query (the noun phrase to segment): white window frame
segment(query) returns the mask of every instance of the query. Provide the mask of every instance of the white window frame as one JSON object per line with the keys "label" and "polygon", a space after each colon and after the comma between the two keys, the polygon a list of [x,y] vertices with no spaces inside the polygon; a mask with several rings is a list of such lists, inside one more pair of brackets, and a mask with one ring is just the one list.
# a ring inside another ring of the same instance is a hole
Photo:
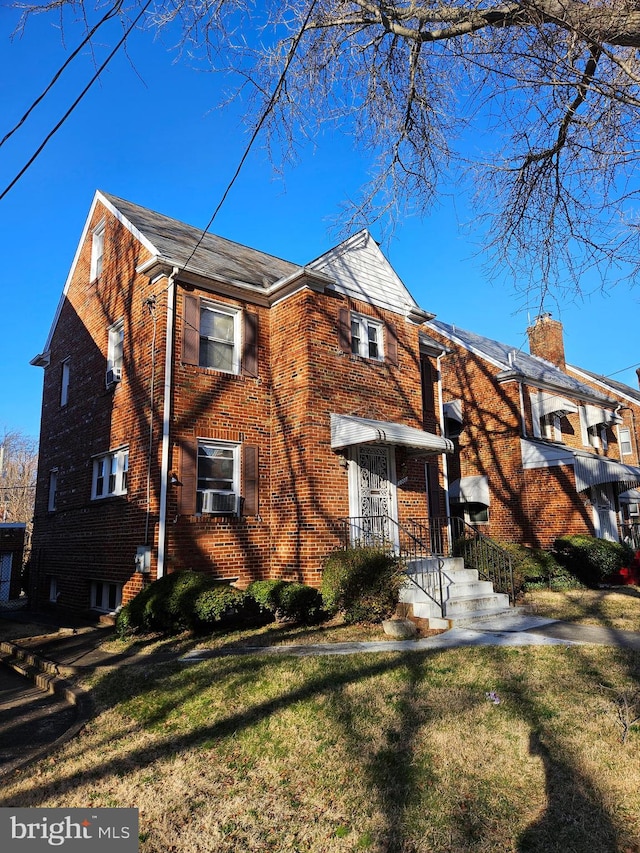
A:
{"label": "white window frame", "polygon": [[90,609],[102,613],[115,613],[119,611],[122,605],[122,584],[116,582],[105,580],[95,580],[91,582],[90,597]]}
{"label": "white window frame", "polygon": [[553,412],[543,416],[540,421],[542,437],[555,442],[562,442],[561,418],[558,413]]}
{"label": "white window frame", "polygon": [[[239,443],[229,442],[212,439],[199,439],[197,444],[196,467],[196,514],[203,514],[204,492],[208,491],[222,495],[234,495],[237,501],[240,492],[240,479],[241,446]],[[228,480],[230,488],[203,488],[203,481],[206,479],[201,471],[200,464],[201,455],[200,450],[205,447],[210,449],[224,451],[227,455],[230,451],[233,465],[232,476]],[[218,514],[230,515],[232,513],[222,512]],[[207,515],[216,515],[216,513],[207,513]]]}
{"label": "white window frame", "polygon": [[104,454],[93,457],[92,487],[91,500],[99,500],[110,497],[125,495],[128,489],[128,477],[129,447],[122,447]]}
{"label": "white window frame", "polygon": [[[208,369],[224,373],[239,374],[241,369],[241,310],[232,306],[225,305],[201,299],[200,308],[199,327],[200,331],[199,342],[199,366]],[[202,333],[203,324],[202,320],[204,312],[209,312],[233,318],[233,338],[232,342],[206,335]],[[203,339],[225,346],[232,345],[231,369],[227,369],[203,362]]]}
{"label": "white window frame", "polygon": [[108,328],[107,370],[119,371],[120,376],[122,372],[124,347],[124,319],[121,319]]}
{"label": "white window frame", "polygon": [[[383,334],[384,328],[383,323],[368,316],[352,312],[350,316],[351,353],[360,357],[376,361],[384,360]],[[371,339],[370,332],[375,331],[375,339]]]}
{"label": "white window frame", "polygon": [[[631,439],[631,431],[629,427],[618,426],[618,439],[621,456],[631,455],[633,451]],[[626,445],[628,449],[624,449]]]}
{"label": "white window frame", "polygon": [[90,280],[93,281],[101,276],[103,269],[104,253],[105,231],[105,221],[103,220],[93,229],[92,236],[91,261]]}
{"label": "white window frame", "polygon": [[49,478],[48,501],[48,512],[56,512],[57,502],[58,468],[55,468],[50,471]]}
{"label": "white window frame", "polygon": [[68,396],[70,377],[70,357],[61,361],[61,373],[60,396],[60,407],[66,406],[68,402]]}

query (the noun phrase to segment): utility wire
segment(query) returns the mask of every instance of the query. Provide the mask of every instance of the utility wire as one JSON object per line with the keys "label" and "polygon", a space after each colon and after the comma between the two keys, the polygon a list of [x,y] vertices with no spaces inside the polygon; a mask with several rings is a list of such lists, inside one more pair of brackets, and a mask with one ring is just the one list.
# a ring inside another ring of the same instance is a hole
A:
{"label": "utility wire", "polygon": [[290,47],[282,72],[268,102],[255,126],[250,139],[239,162],[234,174],[228,184],[208,223],[202,232],[190,255],[182,266],[183,271],[191,260],[202,243],[217,216],[240,173],[255,141],[261,129],[276,103],[285,80],[289,68],[306,29],[316,4],[317,0],[311,0],[306,16]]}
{"label": "utility wire", "polygon": [[91,40],[97,31],[111,18],[119,12],[122,6],[123,0],[119,0],[114,5],[92,29],[87,34],[80,44],[69,56],[55,74],[42,93],[38,96],[15,126],[8,132],[0,142],[0,147],[22,126],[33,111],[48,93],[60,77],[64,71],[78,54]]}
{"label": "utility wire", "polygon": [[37,158],[47,144],[68,118],[96,81],[120,48],[126,41],[130,34],[154,0],[147,0],[147,2],[138,15],[127,29],[120,40],[96,72],[89,82],[64,115],[51,131],[47,135],[41,144],[31,157],[14,178],[7,186],[0,195],[1,201],[24,174]]}

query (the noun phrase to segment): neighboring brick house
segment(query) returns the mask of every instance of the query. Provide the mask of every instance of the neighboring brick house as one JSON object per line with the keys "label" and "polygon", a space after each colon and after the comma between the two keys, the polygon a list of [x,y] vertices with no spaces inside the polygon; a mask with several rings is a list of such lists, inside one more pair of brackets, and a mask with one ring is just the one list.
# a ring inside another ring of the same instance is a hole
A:
{"label": "neighboring brick house", "polygon": [[561,324],[544,314],[528,331],[532,355],[437,320],[426,323],[429,334],[449,349],[442,361],[442,392],[445,432],[455,442],[456,452],[444,462],[449,511],[495,538],[548,548],[559,535],[581,533],[617,540],[620,536],[620,495],[640,484],[640,470],[636,444],[627,452],[625,425],[635,416],[624,411],[629,401],[613,382],[606,385],[566,367]]}
{"label": "neighboring brick house", "polygon": [[441,459],[454,445],[441,435],[437,367],[445,349],[425,333],[424,323],[433,316],[420,309],[366,230],[303,267],[209,234],[100,191],[94,198],[45,348],[31,363],[44,367],[42,425],[31,565],[33,600],[81,610],[113,611],[151,579],[182,568],[201,570],[243,586],[256,578],[286,578],[318,585],[324,556],[343,542],[347,518],[370,520],[387,514],[394,524],[412,517],[445,514]]}

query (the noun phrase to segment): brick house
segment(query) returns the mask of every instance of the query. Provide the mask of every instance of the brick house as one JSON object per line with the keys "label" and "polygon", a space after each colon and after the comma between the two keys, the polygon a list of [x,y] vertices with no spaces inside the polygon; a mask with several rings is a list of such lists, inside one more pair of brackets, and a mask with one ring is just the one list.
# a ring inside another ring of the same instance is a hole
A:
{"label": "brick house", "polygon": [[21,578],[26,530],[26,523],[14,523],[2,522],[0,526],[0,607],[12,601],[16,601],[20,597],[22,586]]}
{"label": "brick house", "polygon": [[427,332],[448,350],[440,363],[445,434],[455,442],[455,452],[444,461],[448,511],[496,538],[546,548],[560,535],[581,533],[616,540],[623,534],[621,513],[638,493],[633,490],[640,484],[637,425],[640,421],[640,395],[629,388],[566,366],[561,323],[544,314],[528,330],[531,354],[434,319],[426,324]]}
{"label": "brick house", "polygon": [[349,518],[359,528],[387,516],[394,531],[405,519],[445,514],[441,460],[454,444],[441,434],[437,370],[445,349],[424,328],[431,315],[420,309],[366,230],[303,267],[223,239],[105,193],[96,192],[45,347],[31,363],[45,368],[39,463],[31,565],[32,600],[82,610],[111,611],[131,598],[148,580],[188,567],[244,585],[257,578],[284,578],[319,584],[323,557],[343,542]]}

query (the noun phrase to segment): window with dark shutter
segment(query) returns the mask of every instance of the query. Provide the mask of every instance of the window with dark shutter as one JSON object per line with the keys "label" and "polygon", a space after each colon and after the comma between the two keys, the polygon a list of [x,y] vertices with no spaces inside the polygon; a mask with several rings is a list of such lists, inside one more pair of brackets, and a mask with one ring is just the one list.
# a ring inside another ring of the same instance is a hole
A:
{"label": "window with dark shutter", "polygon": [[338,346],[341,351],[346,352],[351,352],[351,336],[350,313],[346,308],[340,308],[338,314]]}
{"label": "window with dark shutter", "polygon": [[183,363],[194,365],[199,365],[199,322],[200,318],[199,299],[192,295],[185,293],[183,298],[184,302],[183,321],[182,350],[182,359]]}
{"label": "window with dark shutter", "polygon": [[393,365],[398,365],[398,345],[396,329],[394,325],[389,322],[386,326],[386,360]]}
{"label": "window with dark shutter", "polygon": [[180,458],[180,467],[179,478],[182,485],[175,487],[179,490],[178,501],[178,513],[192,516],[196,511],[197,460],[197,444],[195,440],[184,439],[180,444],[179,452]]}

